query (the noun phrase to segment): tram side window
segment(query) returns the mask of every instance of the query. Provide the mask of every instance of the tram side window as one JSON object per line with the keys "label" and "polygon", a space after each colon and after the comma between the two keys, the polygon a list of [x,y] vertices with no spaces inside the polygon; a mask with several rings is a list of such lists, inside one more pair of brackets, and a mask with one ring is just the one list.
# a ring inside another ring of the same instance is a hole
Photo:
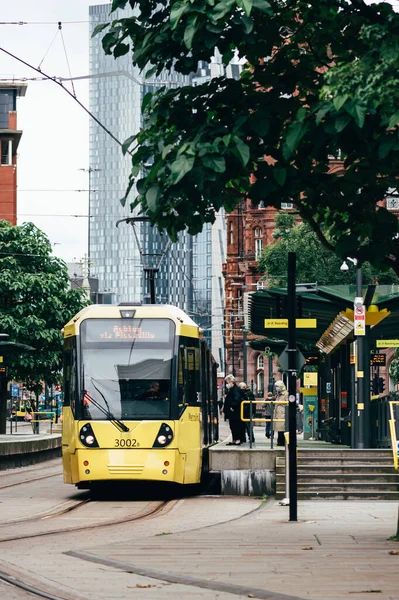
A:
{"label": "tram side window", "polygon": [[70,406],[74,412],[76,401],[76,347],[72,339],[65,340],[64,353],[64,381],[63,385],[64,393],[64,397],[63,402],[64,406]]}
{"label": "tram side window", "polygon": [[201,396],[199,384],[200,382],[200,372],[199,349],[195,348],[187,348],[185,353],[186,363],[186,397],[188,405],[197,405],[201,403]]}
{"label": "tram side window", "polygon": [[185,351],[184,346],[180,346],[179,350],[178,361],[178,405],[181,410],[187,403],[185,384],[186,383],[185,379]]}

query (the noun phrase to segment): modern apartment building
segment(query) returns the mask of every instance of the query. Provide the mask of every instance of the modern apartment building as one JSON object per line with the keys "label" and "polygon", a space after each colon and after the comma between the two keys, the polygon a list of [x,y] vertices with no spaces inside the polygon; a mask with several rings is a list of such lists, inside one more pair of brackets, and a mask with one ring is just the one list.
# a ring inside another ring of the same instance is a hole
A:
{"label": "modern apartment building", "polygon": [[[90,125],[90,214],[89,237],[90,275],[99,279],[99,292],[113,291],[115,301],[149,301],[149,290],[144,278],[143,263],[148,267],[156,266],[167,244],[166,235],[160,233],[148,223],[136,222],[131,226],[122,223],[116,229],[116,221],[132,216],[129,206],[122,207],[119,200],[124,194],[131,168],[129,157],[123,157],[120,147],[93,120]],[[207,225],[201,233],[193,237],[183,232],[177,244],[172,245],[163,258],[156,279],[156,302],[176,304],[190,314],[203,329],[211,344],[214,355],[220,366],[220,370],[224,372],[224,332],[223,325],[224,289],[222,265],[226,260],[226,227],[224,215],[220,214],[213,225]],[[132,66],[130,53],[117,60],[103,53],[100,35],[90,40],[90,110],[122,142],[142,127],[141,105],[144,95],[162,85],[173,87],[177,85],[198,85],[224,72],[217,51],[209,63],[199,64],[197,72],[186,77],[174,72],[165,72],[151,81],[144,81],[140,72]],[[109,21],[111,4],[90,6],[90,32],[97,24]],[[241,68],[238,61],[233,61],[228,70],[229,77],[238,77]],[[113,16],[128,16],[128,10],[115,12]]]}
{"label": "modern apartment building", "polygon": [[15,81],[2,81],[0,84],[0,218],[9,221],[12,225],[16,225],[17,219],[17,149],[22,133],[17,127],[17,98],[25,96],[27,84]]}

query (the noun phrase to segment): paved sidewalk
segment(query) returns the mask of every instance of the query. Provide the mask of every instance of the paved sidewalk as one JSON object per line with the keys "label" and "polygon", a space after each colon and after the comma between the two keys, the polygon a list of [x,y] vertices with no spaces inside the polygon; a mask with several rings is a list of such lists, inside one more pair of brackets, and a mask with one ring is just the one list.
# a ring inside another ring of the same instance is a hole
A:
{"label": "paved sidewalk", "polygon": [[[338,600],[350,598],[364,600],[375,597],[379,600],[399,600],[399,542],[387,540],[396,532],[398,504],[394,502],[302,501],[299,506],[297,523],[288,522],[288,509],[271,500],[258,511],[229,523],[180,533],[172,533],[179,529],[176,517],[169,520],[168,535],[139,539],[128,536],[128,541],[109,545],[84,548],[74,556],[84,561],[94,562],[138,574],[153,576],[167,582],[167,575],[176,574],[196,578],[187,589],[201,590],[201,580],[214,591],[216,598],[220,592],[247,597],[278,599],[280,594],[298,598]],[[203,597],[209,598],[209,590],[202,589]],[[158,592],[158,598],[168,597]],[[169,581],[183,582],[172,577]]]}

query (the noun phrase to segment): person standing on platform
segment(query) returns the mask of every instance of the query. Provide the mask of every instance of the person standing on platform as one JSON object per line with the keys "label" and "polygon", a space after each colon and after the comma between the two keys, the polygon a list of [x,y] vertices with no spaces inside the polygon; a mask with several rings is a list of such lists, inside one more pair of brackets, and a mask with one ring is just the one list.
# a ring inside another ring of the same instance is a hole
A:
{"label": "person standing on platform", "polygon": [[[255,397],[250,387],[244,382],[240,382],[239,387],[242,391],[245,396],[245,400],[251,401],[250,400],[254,401]],[[248,436],[248,442],[251,438],[250,427],[250,421],[244,421],[244,427],[247,438]],[[243,414],[245,419],[250,419],[250,405],[245,403]],[[254,417],[256,412],[256,406],[254,403],[252,406],[252,417]],[[256,442],[255,441],[253,430],[252,431],[252,443]]]}
{"label": "person standing on platform", "polygon": [[[275,398],[272,392],[268,392],[266,399],[268,402],[265,406],[265,417],[270,420],[273,414],[273,419],[275,418],[274,413],[274,405],[270,403],[272,402],[276,399]],[[271,437],[271,421],[267,421],[266,423],[265,434],[268,439],[272,438]],[[274,434],[275,428],[273,425],[273,440],[274,438]]]}
{"label": "person standing on platform", "polygon": [[240,445],[244,441],[245,443],[245,431],[244,424],[241,419],[241,403],[245,398],[245,397],[241,389],[236,385],[236,381],[234,375],[228,375],[225,379],[226,387],[228,391],[226,395],[223,410],[226,419],[228,420],[232,436],[232,442],[229,442],[228,445]]}
{"label": "person standing on platform", "polygon": [[278,436],[277,439],[277,446],[284,446],[285,444],[284,434],[286,423],[286,409],[287,405],[278,404],[277,402],[284,401],[288,403],[288,392],[284,383],[282,380],[280,380],[275,382],[276,399],[275,397],[276,404],[274,408],[274,418],[273,416],[274,424],[274,431],[277,431]]}

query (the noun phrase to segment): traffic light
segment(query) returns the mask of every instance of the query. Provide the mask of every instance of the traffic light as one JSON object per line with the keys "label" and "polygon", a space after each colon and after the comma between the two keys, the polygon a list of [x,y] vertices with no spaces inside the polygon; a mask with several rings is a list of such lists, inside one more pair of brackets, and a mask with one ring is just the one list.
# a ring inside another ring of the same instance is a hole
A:
{"label": "traffic light", "polygon": [[380,377],[379,377],[378,381],[379,385],[379,393],[383,393],[385,389],[385,382],[384,378]]}
{"label": "traffic light", "polygon": [[374,395],[378,395],[379,393],[380,383],[380,379],[382,378],[378,378],[376,375],[372,380],[371,382],[372,388],[372,394]]}

